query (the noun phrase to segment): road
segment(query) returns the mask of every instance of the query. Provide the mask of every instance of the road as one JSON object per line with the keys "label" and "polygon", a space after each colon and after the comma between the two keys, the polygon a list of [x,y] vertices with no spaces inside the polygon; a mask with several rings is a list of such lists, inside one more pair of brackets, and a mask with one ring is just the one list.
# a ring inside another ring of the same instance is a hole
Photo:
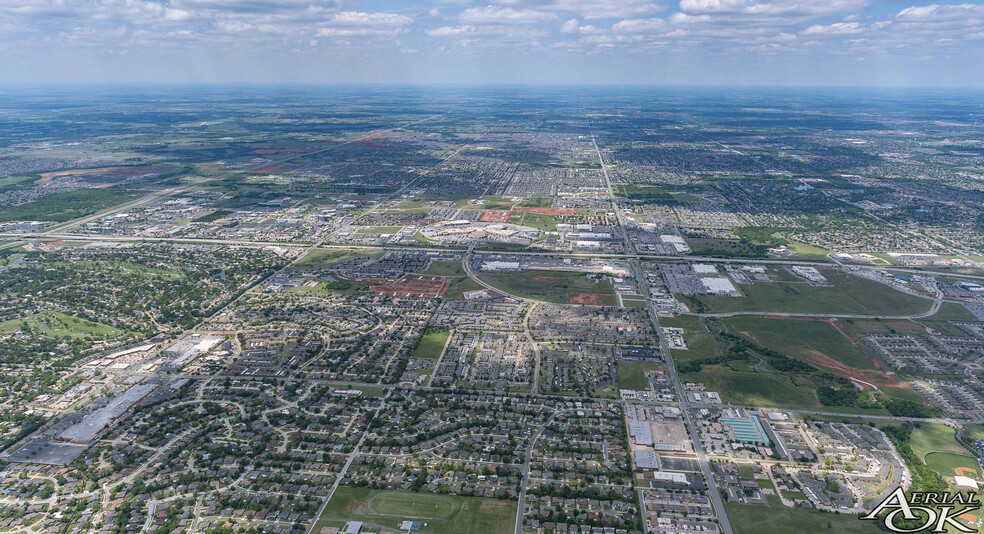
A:
{"label": "road", "polygon": [[[358,457],[360,448],[371,431],[367,428],[362,434],[359,440],[348,457],[342,468],[337,474],[333,484],[318,509],[307,529],[307,534],[311,534],[316,526],[319,519],[354,461]],[[379,405],[367,423],[375,419],[386,405],[386,400],[392,390],[388,390],[386,394],[380,401]]]}
{"label": "road", "polygon": [[[672,360],[669,347],[660,327],[656,311],[642,273],[638,259],[629,259],[641,293],[645,300],[647,310],[659,340],[661,354],[667,366],[667,373],[671,377],[686,427],[697,455],[702,474],[708,489],[707,494],[713,505],[722,534],[733,534],[733,530],[728,519],[718,486],[712,472],[711,467],[699,438],[692,414],[686,403],[686,393]],[[592,142],[600,162],[603,176],[623,237],[625,249],[628,253],[634,249],[628,236],[623,216],[617,205],[607,167],[588,119]],[[648,525],[645,508],[641,508],[639,513],[643,515],[644,525]]]}
{"label": "road", "polygon": [[522,534],[522,529],[525,505],[525,500],[529,482],[530,467],[533,450],[536,442],[542,434],[545,429],[551,424],[556,416],[561,413],[569,410],[561,410],[553,413],[542,426],[541,425],[532,436],[525,452],[521,485],[518,501],[518,506],[515,527],[515,534]]}

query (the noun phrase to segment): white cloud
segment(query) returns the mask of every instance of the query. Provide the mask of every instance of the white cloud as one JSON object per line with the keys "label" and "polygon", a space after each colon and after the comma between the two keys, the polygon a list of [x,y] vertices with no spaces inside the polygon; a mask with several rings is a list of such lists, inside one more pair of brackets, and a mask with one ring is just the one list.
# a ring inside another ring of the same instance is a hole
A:
{"label": "white cloud", "polygon": [[414,23],[414,19],[407,16],[390,13],[376,13],[354,12],[349,11],[335,14],[331,21],[332,25],[339,26],[385,27],[390,28],[410,26]]}
{"label": "white cloud", "polygon": [[896,18],[901,21],[911,22],[916,21],[940,21],[959,20],[969,18],[977,18],[984,17],[984,5],[976,4],[940,5],[933,4],[931,5],[910,7],[903,9],[897,14]]}
{"label": "white cloud", "polygon": [[535,24],[549,22],[557,19],[557,15],[547,12],[528,9],[515,9],[508,7],[490,5],[482,8],[470,8],[461,13],[458,17],[459,21],[466,24]]}
{"label": "white cloud", "polygon": [[323,37],[379,37],[394,36],[409,31],[409,27],[414,24],[414,19],[407,16],[390,13],[372,13],[347,11],[338,13],[333,16],[327,25],[318,29],[317,35]]}
{"label": "white cloud", "polygon": [[680,0],[680,10],[689,13],[711,13],[757,15],[822,15],[861,10],[868,5],[868,0]]}
{"label": "white cloud", "polygon": [[861,33],[865,30],[860,23],[854,22],[841,22],[828,25],[813,25],[805,29],[802,33],[804,35],[848,35]]}
{"label": "white cloud", "polygon": [[577,19],[569,19],[561,26],[561,33],[568,34],[575,34],[590,35],[604,33],[605,30],[603,30],[592,25],[581,25]]}
{"label": "white cloud", "polygon": [[662,5],[650,0],[501,0],[497,3],[504,5],[524,7],[545,11],[571,13],[587,20],[629,18],[646,16],[661,12],[666,8]]}
{"label": "white cloud", "polygon": [[667,24],[665,20],[658,18],[648,18],[646,19],[632,19],[620,21],[612,26],[612,30],[617,33],[650,33],[667,29]]}

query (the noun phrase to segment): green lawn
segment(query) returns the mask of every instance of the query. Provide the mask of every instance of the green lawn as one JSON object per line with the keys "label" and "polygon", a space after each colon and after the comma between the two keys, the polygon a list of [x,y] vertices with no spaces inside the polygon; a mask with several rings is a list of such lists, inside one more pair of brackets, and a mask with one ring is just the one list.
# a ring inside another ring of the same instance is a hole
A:
{"label": "green lawn", "polygon": [[43,311],[23,318],[0,322],[0,333],[16,330],[26,323],[32,330],[41,332],[46,336],[57,339],[73,338],[78,339],[89,337],[98,338],[110,338],[120,335],[122,331],[111,326],[75,317],[57,311]]}
{"label": "green lawn", "polygon": [[815,386],[811,384],[797,385],[791,379],[766,372],[744,371],[736,371],[721,367],[705,366],[701,372],[681,374],[681,379],[686,382],[704,383],[708,390],[718,392],[724,402],[745,405],[809,409],[817,408],[818,402],[814,394]]}
{"label": "green lawn", "polygon": [[819,355],[826,356],[856,369],[875,369],[872,359],[874,355],[863,345],[855,345],[836,328],[827,322],[749,317],[735,317],[724,320],[731,329],[766,347],[804,361],[809,361]]}
{"label": "green lawn", "polygon": [[362,521],[373,527],[384,526],[395,530],[400,521],[415,519],[428,524],[418,532],[425,534],[456,534],[462,532],[477,532],[492,534],[504,534],[513,532],[517,503],[513,501],[483,498],[368,489],[343,486],[338,488],[319,519],[314,531],[319,532],[322,526],[341,526],[345,521],[354,520]]}
{"label": "green lawn", "polygon": [[[955,474],[957,469],[961,469],[962,474],[979,480],[981,472],[980,465],[976,459],[969,455],[957,454],[945,452],[931,452],[925,458],[926,464],[946,479],[952,479]],[[964,471],[971,468],[972,472]]]}
{"label": "green lawn", "polygon": [[382,257],[383,251],[377,251],[370,252],[353,250],[337,249],[314,249],[297,262],[297,267],[317,268],[351,259],[359,259],[368,258],[377,259]]}
{"label": "green lawn", "polygon": [[969,452],[956,440],[955,429],[946,425],[933,423],[920,423],[920,425],[912,430],[910,444],[914,453],[924,460],[928,454],[945,452],[957,454],[968,454]]}
{"label": "green lawn", "polygon": [[478,290],[484,288],[479,283],[467,277],[456,279],[451,285],[445,297],[451,299],[459,300],[463,299],[463,293],[466,291]]}
{"label": "green lawn", "polygon": [[467,276],[460,262],[436,260],[433,260],[422,274],[437,276],[445,276],[460,277]]}
{"label": "green lawn", "polygon": [[378,226],[376,227],[362,228],[357,231],[357,233],[362,234],[369,234],[390,235],[395,234],[400,231],[403,227],[389,226]]}
{"label": "green lawn", "polygon": [[645,375],[646,371],[659,368],[660,362],[640,360],[619,360],[616,362],[618,389],[644,390],[648,389],[648,381]]}
{"label": "green lawn", "polygon": [[413,358],[426,358],[435,359],[439,357],[450,335],[450,331],[446,329],[431,329],[423,334],[412,354]]}
{"label": "green lawn", "polygon": [[674,361],[681,362],[693,359],[716,357],[723,353],[731,343],[723,339],[716,333],[709,328],[709,321],[717,321],[693,316],[680,315],[675,317],[658,319],[661,327],[684,328],[684,337],[688,347],[687,351],[672,351]]}
{"label": "green lawn", "polygon": [[61,223],[95,213],[132,200],[138,197],[142,193],[123,190],[118,188],[106,188],[104,189],[80,189],[73,191],[53,193],[41,199],[17,205],[0,208],[0,221],[25,220],[52,221]]}
{"label": "green lawn", "polygon": [[709,313],[718,313],[748,311],[881,315],[895,316],[912,314],[927,311],[931,306],[931,301],[898,291],[884,284],[852,275],[839,270],[821,269],[822,273],[833,286],[814,286],[804,283],[775,281],[766,283],[760,282],[739,286],[745,297],[712,296],[684,297],[695,311],[703,310]]}
{"label": "green lawn", "polygon": [[589,293],[598,295],[599,305],[615,305],[616,301],[611,281],[607,277],[598,282],[588,279],[585,273],[558,271],[525,270],[518,272],[482,273],[480,276],[484,281],[508,293],[521,297],[555,303],[569,304],[573,293]]}
{"label": "green lawn", "polygon": [[814,510],[806,510],[778,505],[748,505],[727,503],[725,507],[728,518],[736,534],[786,534],[798,532],[821,533],[826,532],[842,534],[873,534],[881,531],[875,521],[861,521],[856,515],[827,513]]}
{"label": "green lawn", "polygon": [[316,285],[308,287],[300,286],[293,288],[292,292],[304,294],[343,295],[354,295],[368,293],[368,287],[366,285],[345,280],[336,280],[331,282],[325,281],[319,281]]}

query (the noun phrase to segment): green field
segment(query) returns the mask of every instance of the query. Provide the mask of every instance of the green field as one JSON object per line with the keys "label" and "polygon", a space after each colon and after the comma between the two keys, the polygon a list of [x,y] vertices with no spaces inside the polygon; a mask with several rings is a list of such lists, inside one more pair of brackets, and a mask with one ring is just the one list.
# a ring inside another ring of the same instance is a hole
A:
{"label": "green field", "polygon": [[816,408],[819,404],[813,392],[815,386],[806,383],[799,385],[795,383],[796,378],[789,378],[765,372],[745,371],[737,371],[726,368],[708,366],[698,373],[681,373],[681,379],[687,382],[702,382],[708,390],[718,392],[725,403],[730,403],[768,407],[780,407],[805,409]]}
{"label": "green field", "polygon": [[440,356],[447,341],[450,335],[450,331],[446,329],[430,329],[424,333],[412,353],[413,358],[422,358],[435,359]]}
{"label": "green field", "polygon": [[368,293],[368,286],[361,284],[345,280],[336,280],[334,281],[319,281],[316,285],[308,287],[300,286],[293,288],[292,292],[304,294],[343,295],[354,295]]}
{"label": "green field", "polygon": [[467,277],[457,278],[455,280],[451,285],[445,297],[451,299],[459,300],[463,299],[463,293],[466,291],[479,290],[484,288],[479,283]]}
{"label": "green field", "polygon": [[477,532],[492,534],[513,532],[517,504],[513,501],[471,497],[379,490],[341,486],[337,490],[319,519],[314,531],[319,532],[322,526],[339,526],[350,520],[365,521],[368,525],[386,527],[395,531],[402,520],[417,520],[428,523],[419,532],[423,534],[455,534],[463,532]]}
{"label": "green field", "polygon": [[611,281],[607,278],[597,281],[589,280],[585,273],[558,271],[525,270],[518,272],[482,273],[480,277],[487,283],[510,294],[525,298],[555,303],[569,304],[573,293],[583,293],[596,294],[600,305],[615,306],[616,300]]}
{"label": "green field", "polygon": [[927,455],[924,460],[927,465],[946,479],[952,479],[958,468],[964,476],[968,476],[979,480],[981,473],[980,465],[974,457],[967,455],[942,452],[932,452]]}
{"label": "green field", "polygon": [[819,313],[898,316],[926,312],[931,306],[930,300],[903,293],[881,283],[855,276],[839,270],[821,269],[821,273],[831,282],[832,286],[815,286],[800,282],[761,282],[738,286],[745,296],[739,298],[724,296],[683,296],[694,311],[711,313],[754,311],[798,313]]}
{"label": "green field", "polygon": [[297,262],[297,266],[307,268],[318,268],[352,259],[363,259],[368,258],[377,259],[382,257],[383,251],[374,251],[370,252],[364,251],[336,249],[317,249],[310,252]]}
{"label": "green field", "polygon": [[389,226],[376,226],[378,227],[363,228],[359,229],[356,233],[363,234],[367,234],[390,235],[395,234],[400,231],[403,227]]}
{"label": "green field", "polygon": [[725,507],[728,518],[736,534],[786,534],[799,532],[808,533],[833,532],[847,534],[871,534],[882,532],[875,521],[861,521],[856,515],[827,513],[814,510],[807,510],[796,508],[788,508],[779,504],[773,505],[748,505],[727,503]]}
{"label": "green field", "polygon": [[467,275],[459,262],[436,260],[433,260],[421,274],[437,276],[463,277]]}
{"label": "green field", "polygon": [[714,319],[705,319],[693,316],[680,315],[675,317],[659,318],[660,327],[684,328],[684,337],[688,347],[687,351],[672,351],[674,361],[679,362],[687,361],[694,359],[718,356],[725,350],[729,344],[715,333],[709,329],[709,321],[718,321]]}
{"label": "green field", "polygon": [[137,198],[141,193],[128,191],[114,188],[104,189],[81,189],[65,192],[54,193],[41,199],[17,205],[9,206],[0,209],[0,221],[27,220],[65,222],[101,211]]}
{"label": "green field", "polygon": [[814,321],[783,319],[773,319],[750,317],[734,317],[723,320],[734,331],[761,345],[804,361],[815,361],[824,356],[845,364],[854,369],[876,369],[872,359],[874,355],[863,345],[855,344],[835,327],[825,321]]}
{"label": "green field", "polygon": [[25,324],[32,330],[42,333],[46,336],[57,339],[63,339],[67,338],[80,339],[88,337],[97,338],[110,338],[120,335],[122,331],[111,326],[71,316],[60,312],[50,311],[45,311],[22,318],[0,322],[0,333],[6,332],[18,329]]}
{"label": "green field", "polygon": [[920,423],[920,425],[912,430],[910,444],[914,452],[919,458],[924,459],[931,453],[942,453],[965,454],[969,452],[956,440],[955,429],[946,425],[933,423]]}
{"label": "green field", "polygon": [[617,374],[617,380],[619,389],[643,390],[648,389],[648,381],[645,375],[646,371],[659,368],[660,364],[654,361],[634,360],[619,360],[616,362]]}

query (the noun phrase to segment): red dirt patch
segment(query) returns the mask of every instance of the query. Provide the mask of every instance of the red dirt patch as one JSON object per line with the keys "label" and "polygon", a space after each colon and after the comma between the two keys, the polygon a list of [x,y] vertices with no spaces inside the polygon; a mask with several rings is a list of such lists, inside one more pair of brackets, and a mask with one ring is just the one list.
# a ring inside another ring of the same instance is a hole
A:
{"label": "red dirt patch", "polygon": [[44,183],[58,177],[82,175],[105,176],[120,179],[129,178],[142,175],[159,173],[163,171],[163,167],[156,165],[150,165],[146,166],[124,167],[107,167],[83,169],[72,169],[42,173],[40,183]]}
{"label": "red dirt patch", "polygon": [[509,222],[510,218],[511,212],[507,210],[486,210],[481,215],[479,220],[482,222],[487,222],[504,223]]}
{"label": "red dirt patch", "polygon": [[258,149],[251,152],[260,155],[294,154],[301,154],[314,152],[318,150],[317,148],[284,148],[280,149]]}
{"label": "red dirt patch", "polygon": [[967,476],[973,478],[977,476],[977,472],[975,469],[968,467],[964,467],[963,466],[954,468],[954,474],[958,476]]}
{"label": "red dirt patch", "polygon": [[555,216],[559,215],[564,216],[569,216],[578,215],[578,211],[574,209],[558,208],[525,207],[516,207],[516,211],[524,211],[544,215],[550,215]]}
{"label": "red dirt patch", "polygon": [[399,297],[422,298],[433,298],[442,297],[450,287],[450,282],[447,277],[437,276],[405,276],[398,281],[386,284],[375,284],[370,286],[370,290],[377,295]]}
{"label": "red dirt patch", "polygon": [[600,306],[610,306],[614,305],[613,296],[608,294],[592,293],[577,292],[569,294],[569,304],[574,304]]}
{"label": "red dirt patch", "polygon": [[280,165],[275,165],[273,166],[269,166],[256,169],[249,171],[252,174],[266,174],[276,172],[284,168]]}
{"label": "red dirt patch", "polygon": [[882,386],[895,387],[905,387],[905,384],[895,376],[882,371],[870,370],[861,371],[850,367],[822,353],[815,351],[810,351],[806,361],[829,370],[836,375],[852,380],[861,385],[866,389]]}

